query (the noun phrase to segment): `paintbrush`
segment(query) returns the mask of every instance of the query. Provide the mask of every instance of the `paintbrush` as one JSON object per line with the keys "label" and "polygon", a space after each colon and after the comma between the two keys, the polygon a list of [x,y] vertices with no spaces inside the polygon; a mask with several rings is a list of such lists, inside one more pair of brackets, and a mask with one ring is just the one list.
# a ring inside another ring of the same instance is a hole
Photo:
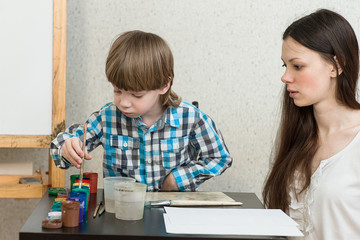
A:
{"label": "paintbrush", "polygon": [[223,201],[217,201],[197,200],[161,200],[159,201],[146,201],[145,204],[147,206],[241,206],[243,202]]}
{"label": "paintbrush", "polygon": [[83,187],[82,186],[83,177],[84,165],[85,156],[86,142],[87,125],[87,124],[86,122],[84,126],[83,143],[82,150],[84,155],[83,155],[81,164],[80,169],[79,184],[79,188]]}

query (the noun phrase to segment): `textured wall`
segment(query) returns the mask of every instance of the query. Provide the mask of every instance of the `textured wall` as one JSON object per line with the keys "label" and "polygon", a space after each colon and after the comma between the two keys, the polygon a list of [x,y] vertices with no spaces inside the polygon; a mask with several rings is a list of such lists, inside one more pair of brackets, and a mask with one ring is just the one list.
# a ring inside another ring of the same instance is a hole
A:
{"label": "textured wall", "polygon": [[[105,59],[111,43],[115,36],[125,31],[137,29],[156,33],[165,39],[173,50],[175,61],[175,76],[173,88],[186,101],[198,100],[201,109],[215,120],[221,130],[227,145],[234,159],[233,166],[222,175],[206,182],[199,189],[205,191],[234,191],[255,192],[260,198],[262,185],[268,169],[268,161],[277,127],[279,114],[279,102],[282,84],[280,78],[283,71],[281,58],[281,36],[286,26],[296,19],[319,8],[328,8],[337,11],[347,17],[360,39],[360,3],[356,0],[343,1],[340,5],[338,0],[269,1],[265,0],[177,0],[173,1],[159,0],[134,0],[130,1],[118,0],[68,0],[67,39],[67,79],[66,124],[84,122],[90,114],[112,98],[112,89],[105,77],[104,71]],[[8,214],[0,214],[0,232],[2,236],[12,236],[7,239],[14,239],[28,215],[38,201],[19,200],[14,203],[3,198],[0,203],[0,213],[6,212],[9,207],[25,207],[24,213],[12,217]],[[0,161],[31,159],[35,161],[35,166],[47,165],[47,150],[20,150],[0,149]],[[85,171],[97,171],[102,177],[102,149],[98,148],[93,153],[94,160],[85,164]],[[70,175],[79,172],[72,168],[66,172],[67,185]],[[1,221],[9,216],[9,221]]]}

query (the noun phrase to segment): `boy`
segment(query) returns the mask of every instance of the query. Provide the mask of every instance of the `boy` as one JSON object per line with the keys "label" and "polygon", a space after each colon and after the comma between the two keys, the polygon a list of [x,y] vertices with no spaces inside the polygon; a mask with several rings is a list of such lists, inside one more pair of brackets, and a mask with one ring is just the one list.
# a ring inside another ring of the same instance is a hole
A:
{"label": "boy", "polygon": [[[200,110],[185,102],[170,89],[174,78],[173,65],[173,57],[170,49],[165,41],[155,34],[138,31],[130,31],[119,36],[115,41],[110,49],[106,64],[106,74],[108,79],[114,87],[114,102],[106,104],[98,111],[93,113],[87,121],[86,148],[89,152],[101,144],[104,148],[103,176],[128,176],[148,185],[148,191],[196,191],[201,183],[214,176],[219,175],[232,165],[232,159],[219,131],[212,120]],[[87,152],[83,153],[81,140],[84,132],[83,125],[76,124],[69,127],[65,132],[61,133],[51,142],[51,154],[56,166],[65,169],[72,165],[79,169],[82,157],[90,161],[91,157]]]}

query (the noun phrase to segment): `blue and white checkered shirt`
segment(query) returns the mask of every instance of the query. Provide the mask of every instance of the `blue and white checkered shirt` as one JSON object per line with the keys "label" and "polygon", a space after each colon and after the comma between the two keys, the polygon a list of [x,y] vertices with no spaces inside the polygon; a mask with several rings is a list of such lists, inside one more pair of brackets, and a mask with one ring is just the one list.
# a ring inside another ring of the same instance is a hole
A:
{"label": "blue and white checkered shirt", "polygon": [[[190,104],[182,102],[179,107],[168,107],[160,118],[150,127],[146,126],[139,118],[130,118],[121,113],[114,103],[108,103],[99,110],[91,115],[88,120],[86,142],[86,149],[90,152],[101,144],[104,149],[103,171],[104,177],[111,176],[128,176],[148,185],[148,191],[161,191],[162,183],[167,175],[172,172],[174,176],[180,191],[196,191],[200,184],[206,180],[221,173],[231,166],[232,160],[220,132],[210,118],[201,111]],[[51,154],[56,166],[65,169],[69,167],[68,163],[62,157],[62,146],[65,140],[74,137],[83,138],[83,125],[74,124],[56,137],[51,144]]]}

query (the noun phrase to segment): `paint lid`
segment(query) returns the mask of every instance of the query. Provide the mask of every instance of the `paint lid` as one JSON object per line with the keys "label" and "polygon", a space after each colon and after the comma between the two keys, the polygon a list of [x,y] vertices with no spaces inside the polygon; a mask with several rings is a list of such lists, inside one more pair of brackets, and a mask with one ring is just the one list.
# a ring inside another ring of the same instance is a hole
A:
{"label": "paint lid", "polygon": [[62,221],[59,219],[55,219],[49,220],[47,219],[42,221],[42,227],[45,228],[55,229],[63,227],[62,226]]}

